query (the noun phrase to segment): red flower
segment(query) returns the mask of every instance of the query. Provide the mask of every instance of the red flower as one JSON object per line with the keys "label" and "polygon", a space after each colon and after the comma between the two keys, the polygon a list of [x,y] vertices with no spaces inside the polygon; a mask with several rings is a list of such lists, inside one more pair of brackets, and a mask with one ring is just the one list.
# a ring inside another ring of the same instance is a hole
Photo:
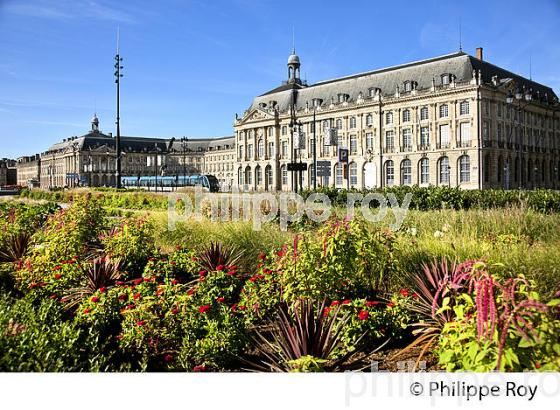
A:
{"label": "red flower", "polygon": [[202,279],[207,273],[207,271],[205,270],[201,270],[199,271],[199,275]]}
{"label": "red flower", "polygon": [[281,250],[277,252],[277,256],[281,258],[285,255],[285,251],[283,250]]}
{"label": "red flower", "polygon": [[92,310],[89,308],[85,308],[83,312],[83,314],[87,314]]}
{"label": "red flower", "polygon": [[173,261],[168,262],[172,265],[176,265],[176,263],[177,262]]}
{"label": "red flower", "polygon": [[210,306],[208,305],[203,305],[199,307],[199,312],[201,313],[205,313],[210,310]]}
{"label": "red flower", "polygon": [[223,297],[219,297],[215,300],[219,303],[223,303],[225,300],[225,298]]}
{"label": "red flower", "polygon": [[100,299],[98,298],[100,297],[94,296],[91,298],[91,301],[95,303],[99,302]]}
{"label": "red flower", "polygon": [[266,254],[264,252],[260,252],[258,256],[259,260],[265,260],[266,258]]}
{"label": "red flower", "polygon": [[196,291],[195,288],[192,288],[188,290],[187,293],[189,295],[193,295],[195,292]]}
{"label": "red flower", "polygon": [[127,294],[123,294],[125,293],[121,294],[118,296],[118,300],[122,301],[127,300],[128,297]]}
{"label": "red flower", "polygon": [[536,369],[540,369],[541,367],[541,365],[538,361],[536,364],[535,362],[535,367]]}
{"label": "red flower", "polygon": [[171,354],[167,354],[166,356],[165,354],[164,361],[168,363],[174,360],[173,356]]}
{"label": "red flower", "polygon": [[347,305],[351,303],[351,300],[345,299],[347,300],[343,300],[342,304],[345,305]]}
{"label": "red flower", "polygon": [[414,298],[419,298],[419,295],[417,293],[413,293],[412,296]]}
{"label": "red flower", "polygon": [[176,251],[180,251],[184,248],[180,245],[178,245],[175,247]]}
{"label": "red flower", "polygon": [[118,281],[117,280],[116,285],[121,286],[125,284],[126,283],[122,281]]}
{"label": "red flower", "polygon": [[172,309],[171,312],[173,315],[177,315],[175,314],[179,313],[179,309],[176,307]]}
{"label": "red flower", "polygon": [[372,307],[377,305],[381,302],[375,301],[367,301],[366,304],[367,307]]}
{"label": "red flower", "polygon": [[336,306],[340,305],[340,301],[336,300],[334,300],[333,302],[332,300],[331,306]]}
{"label": "red flower", "polygon": [[409,290],[407,289],[401,289],[400,291],[400,295],[404,297],[408,297],[409,295]]}
{"label": "red flower", "polygon": [[61,268],[61,266],[59,265],[56,266],[52,269],[56,270],[60,270]]}
{"label": "red flower", "polygon": [[331,309],[330,307],[326,307],[323,312],[323,317],[327,317],[329,314]]}
{"label": "red flower", "polygon": [[59,273],[58,273],[54,275],[54,279],[57,280],[61,278],[63,276]]}
{"label": "red flower", "polygon": [[100,293],[106,293],[107,289],[104,287],[102,287],[99,289]]}
{"label": "red flower", "polygon": [[145,279],[141,278],[139,278],[133,281],[135,282],[132,282],[136,285],[140,285],[143,281]]}
{"label": "red flower", "polygon": [[177,285],[178,284],[178,280],[174,279],[171,281],[172,286],[173,285]]}
{"label": "red flower", "polygon": [[236,311],[242,311],[246,309],[246,307],[242,305],[234,304],[233,304],[231,308],[231,310],[235,312]]}
{"label": "red flower", "polygon": [[137,300],[141,298],[141,294],[139,293],[135,293],[133,296],[134,300]]}
{"label": "red flower", "polygon": [[51,294],[49,298],[52,300],[54,300],[58,298],[59,297],[55,294]]}
{"label": "red flower", "polygon": [[233,276],[237,273],[236,272],[235,270],[231,270],[227,272],[227,275],[229,276]]}
{"label": "red flower", "polygon": [[392,302],[388,303],[386,306],[388,307],[386,308],[391,308],[395,307],[395,304]]}
{"label": "red flower", "polygon": [[206,371],[206,366],[204,365],[198,365],[193,367],[193,372],[202,372]]}
{"label": "red flower", "polygon": [[137,321],[137,326],[143,326],[145,325],[145,321],[143,320]]}
{"label": "red flower", "polygon": [[217,271],[223,271],[224,269],[224,265],[218,265],[216,268]]}
{"label": "red flower", "polygon": [[361,310],[358,315],[358,318],[363,321],[367,320],[369,317],[369,312],[365,310]]}

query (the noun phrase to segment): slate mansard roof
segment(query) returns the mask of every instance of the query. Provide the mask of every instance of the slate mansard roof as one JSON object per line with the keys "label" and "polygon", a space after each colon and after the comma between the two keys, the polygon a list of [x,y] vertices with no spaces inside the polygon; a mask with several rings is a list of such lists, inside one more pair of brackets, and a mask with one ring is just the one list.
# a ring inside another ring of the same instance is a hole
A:
{"label": "slate mansard roof", "polygon": [[378,88],[383,96],[395,95],[397,85],[403,94],[403,84],[407,81],[413,81],[417,83],[417,90],[425,90],[430,88],[434,79],[437,86],[441,84],[441,75],[448,74],[454,74],[456,82],[468,82],[472,80],[474,70],[481,71],[483,83],[492,83],[492,76],[498,76],[499,82],[508,79],[513,80],[519,85],[532,90],[536,95],[537,91],[542,99],[546,94],[549,102],[557,101],[557,97],[551,88],[527,79],[462,52],[458,52],[438,57],[362,73],[325,81],[321,81],[309,86],[293,84],[284,84],[254,99],[248,111],[261,107],[263,103],[269,106],[271,101],[275,101],[277,109],[282,112],[288,109],[291,102],[294,89],[297,93],[297,106],[302,108],[307,102],[311,105],[314,98],[322,99],[324,105],[328,105],[332,101],[337,102],[338,94],[349,94],[348,101],[356,101],[361,91],[364,98],[368,96],[368,90],[372,88]]}
{"label": "slate mansard roof", "polygon": [[[101,132],[90,132],[82,136],[69,138],[62,141],[51,146],[45,154],[56,152],[77,150],[75,151],[97,151],[105,149],[113,151],[116,149],[116,140],[113,136],[104,134]],[[152,153],[175,151],[182,152],[182,145],[179,136],[174,140],[170,148],[171,138],[135,137],[125,136],[121,136],[121,148],[123,152]],[[226,145],[233,148],[234,141],[234,137],[221,137],[219,138],[190,138],[187,142],[187,151],[192,152],[203,152],[208,150],[209,148],[214,149],[219,146],[223,149]]]}

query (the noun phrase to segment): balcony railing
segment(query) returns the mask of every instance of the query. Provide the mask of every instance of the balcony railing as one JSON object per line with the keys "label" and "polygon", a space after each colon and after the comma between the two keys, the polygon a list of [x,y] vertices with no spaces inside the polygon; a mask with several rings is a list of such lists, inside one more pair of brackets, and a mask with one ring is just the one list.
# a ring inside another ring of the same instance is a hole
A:
{"label": "balcony railing", "polygon": [[412,152],[413,150],[413,149],[412,145],[403,145],[405,146],[401,146],[400,149],[401,152]]}
{"label": "balcony railing", "polygon": [[466,141],[459,141],[458,143],[458,147],[463,148],[468,148],[472,146],[472,141],[470,140]]}
{"label": "balcony railing", "polygon": [[383,153],[393,153],[395,152],[395,148],[393,147],[384,147],[383,149]]}
{"label": "balcony railing", "polygon": [[439,142],[436,144],[436,148],[439,149],[449,149],[451,146],[450,142],[443,143]]}
{"label": "balcony railing", "polygon": [[425,151],[430,150],[430,144],[420,144],[418,145],[417,146],[417,150],[420,151]]}

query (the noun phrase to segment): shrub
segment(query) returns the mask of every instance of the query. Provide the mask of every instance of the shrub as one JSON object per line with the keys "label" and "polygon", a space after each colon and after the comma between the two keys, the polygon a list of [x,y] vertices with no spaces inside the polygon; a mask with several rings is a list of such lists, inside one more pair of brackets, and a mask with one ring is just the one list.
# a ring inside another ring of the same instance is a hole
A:
{"label": "shrub", "polygon": [[22,299],[14,301],[5,296],[0,296],[0,364],[0,371],[25,371],[48,372],[71,371],[95,371],[112,370],[111,361],[113,353],[107,346],[99,341],[95,333],[79,327],[65,319],[63,312],[58,302],[48,300],[42,301],[37,307],[30,299]]}
{"label": "shrub", "polygon": [[128,271],[134,277],[139,276],[142,272],[149,258],[153,257],[156,253],[154,241],[154,229],[153,225],[149,220],[143,219],[126,219],[120,224],[101,236],[101,242],[107,255],[111,257],[121,258],[123,261],[123,270]]}

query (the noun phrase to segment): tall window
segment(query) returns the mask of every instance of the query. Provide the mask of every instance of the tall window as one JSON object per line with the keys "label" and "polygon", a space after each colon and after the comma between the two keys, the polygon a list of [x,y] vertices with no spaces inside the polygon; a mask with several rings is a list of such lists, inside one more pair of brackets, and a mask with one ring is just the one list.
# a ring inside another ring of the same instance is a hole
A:
{"label": "tall window", "polygon": [[285,126],[282,126],[282,135],[287,135],[287,126],[283,125]]}
{"label": "tall window", "polygon": [[373,143],[374,145],[373,137],[373,133],[366,133],[366,149],[373,149]]}
{"label": "tall window", "polygon": [[386,113],[385,118],[385,123],[388,125],[393,124],[393,113],[390,111]]}
{"label": "tall window", "polygon": [[240,159],[240,160],[244,160],[243,153],[243,145],[240,145],[238,149],[239,151],[238,155]]}
{"label": "tall window", "polygon": [[337,119],[336,122],[336,128],[339,130],[343,129],[342,128],[342,119]]}
{"label": "tall window", "polygon": [[371,114],[367,114],[366,119],[366,124],[367,126],[371,126],[373,123],[373,116]]}
{"label": "tall window", "polygon": [[252,144],[248,144],[247,147],[247,156],[249,160],[252,160],[254,158],[253,151],[253,146]]}
{"label": "tall window", "polygon": [[282,183],[283,185],[287,185],[288,183],[288,173],[286,164],[281,166],[281,171]]}
{"label": "tall window", "polygon": [[439,129],[440,143],[440,148],[445,148],[449,147],[450,143],[450,136],[449,125],[440,125]]}
{"label": "tall window", "polygon": [[357,154],[357,140],[356,135],[350,135],[350,153],[353,154]]}
{"label": "tall window", "polygon": [[449,175],[450,177],[450,170],[449,161],[448,157],[441,157],[439,161],[439,183],[442,184],[449,184],[450,180]]}
{"label": "tall window", "polygon": [[501,123],[498,123],[497,126],[497,138],[499,142],[502,142],[503,140],[503,134],[502,130],[503,128]]}
{"label": "tall window", "polygon": [[471,138],[471,131],[470,122],[465,122],[460,124],[460,146],[462,147],[466,147],[470,146]]}
{"label": "tall window", "polygon": [[262,185],[262,176],[261,167],[259,166],[258,165],[255,169],[255,176],[256,184],[258,185]]}
{"label": "tall window", "polygon": [[336,180],[335,178],[336,186],[338,187],[342,187],[343,183],[343,164],[341,163],[337,163],[335,166],[335,170]]}
{"label": "tall window", "polygon": [[426,148],[428,148],[430,144],[429,143],[429,127],[425,126],[420,128],[420,143],[421,147]]}
{"label": "tall window", "polygon": [[411,185],[412,183],[411,161],[408,159],[406,159],[401,162],[401,183],[404,185]]}
{"label": "tall window", "polygon": [[428,184],[429,182],[429,159],[427,158],[422,158],[420,161],[420,184]]}
{"label": "tall window", "polygon": [[275,157],[274,156],[274,143],[272,142],[268,142],[268,154],[269,158]]}
{"label": "tall window", "polygon": [[420,120],[428,120],[429,116],[428,111],[428,107],[425,106],[420,109]]}
{"label": "tall window", "polygon": [[356,187],[358,183],[357,178],[357,164],[353,162],[349,165],[349,171],[350,183],[351,187]]}
{"label": "tall window", "polygon": [[[465,183],[470,182],[470,159],[468,155],[464,155],[459,158],[460,181],[460,183]],[[498,171],[501,172],[501,170]]]}
{"label": "tall window", "polygon": [[349,124],[350,129],[352,129],[356,128],[356,118],[354,117],[350,117]]}
{"label": "tall window", "polygon": [[387,150],[393,150],[394,148],[394,131],[387,131],[386,134],[385,141],[385,145]]}
{"label": "tall window", "polygon": [[271,166],[267,166],[265,170],[265,182],[269,190],[272,187],[273,183],[273,177],[272,168]]}
{"label": "tall window", "polygon": [[439,116],[440,118],[444,118],[448,117],[448,105],[446,104],[444,104],[439,107]]}
{"label": "tall window", "polygon": [[262,139],[261,138],[258,142],[258,158],[262,159],[265,155],[265,149],[264,140]]}
{"label": "tall window", "polygon": [[287,158],[288,154],[288,142],[286,141],[282,141],[281,146],[281,154],[283,158]]}
{"label": "tall window", "polygon": [[411,114],[409,109],[405,109],[402,114],[403,123],[404,122],[410,122],[411,118]]}
{"label": "tall window", "polygon": [[412,132],[410,128],[407,128],[403,129],[403,146],[404,150],[410,150],[412,147]]}
{"label": "tall window", "polygon": [[394,164],[392,160],[389,160],[385,162],[385,181],[387,186],[391,186],[394,185]]}
{"label": "tall window", "polygon": [[460,115],[468,115],[469,113],[469,109],[470,109],[468,101],[461,101],[459,107]]}
{"label": "tall window", "polygon": [[247,185],[251,185],[252,183],[252,177],[251,168],[249,167],[247,167],[245,173],[245,181]]}
{"label": "tall window", "polygon": [[238,171],[238,180],[240,186],[244,185],[244,172],[242,168],[239,168]]}
{"label": "tall window", "polygon": [[483,139],[484,141],[488,141],[490,136],[489,127],[489,125],[487,121],[483,121],[482,124],[482,129]]}

